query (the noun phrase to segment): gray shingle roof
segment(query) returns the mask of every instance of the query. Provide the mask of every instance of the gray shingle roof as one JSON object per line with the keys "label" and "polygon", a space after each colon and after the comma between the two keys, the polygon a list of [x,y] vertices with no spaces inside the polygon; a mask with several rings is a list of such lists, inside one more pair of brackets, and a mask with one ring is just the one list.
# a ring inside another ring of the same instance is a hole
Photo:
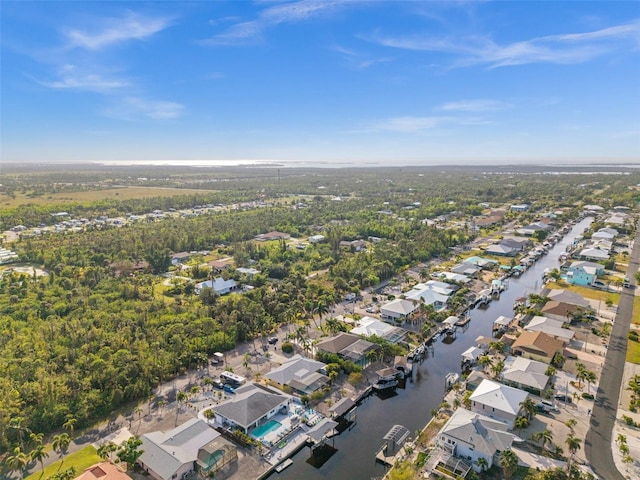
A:
{"label": "gray shingle roof", "polygon": [[220,404],[214,408],[215,412],[237,424],[247,428],[279,405],[290,401],[288,396],[273,393],[269,393],[257,387],[250,389],[245,389],[244,386],[242,391],[236,390],[236,395],[232,398]]}

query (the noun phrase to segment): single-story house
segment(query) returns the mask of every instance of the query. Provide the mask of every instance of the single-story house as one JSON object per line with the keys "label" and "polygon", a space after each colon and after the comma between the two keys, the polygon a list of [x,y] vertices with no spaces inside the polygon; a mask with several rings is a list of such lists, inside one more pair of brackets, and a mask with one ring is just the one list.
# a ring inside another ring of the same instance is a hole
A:
{"label": "single-story house", "polygon": [[607,240],[612,241],[615,237],[616,236],[608,232],[600,230],[592,234],[591,238],[595,240]]}
{"label": "single-story house", "polygon": [[105,461],[94,465],[85,469],[79,476],[75,477],[75,480],[131,480],[131,478],[122,470],[117,466],[110,462]]}
{"label": "single-story house", "polygon": [[236,389],[234,396],[211,408],[215,415],[216,423],[231,429],[238,428],[248,435],[255,428],[265,423],[279,412],[284,414],[288,412],[289,407],[293,397],[253,383],[248,383]]}
{"label": "single-story house", "polygon": [[524,236],[533,236],[537,232],[542,230],[546,230],[550,227],[543,222],[537,222],[518,228],[516,232]]}
{"label": "single-story house", "polygon": [[284,239],[289,239],[291,236],[287,233],[275,231],[257,235],[253,238],[258,241],[268,241]]}
{"label": "single-story house", "polygon": [[461,262],[463,263],[467,263],[483,268],[490,266],[493,264],[497,264],[498,262],[496,260],[483,258],[478,256],[471,256]]}
{"label": "single-story house", "polygon": [[189,252],[178,252],[180,253],[176,253],[171,256],[171,263],[172,265],[176,265],[185,263],[189,261],[191,257],[191,253]]}
{"label": "single-story house", "polygon": [[469,276],[452,272],[441,272],[440,277],[449,281],[452,281],[460,283],[465,284],[471,281],[471,279]]}
{"label": "single-story house", "polygon": [[470,397],[471,405],[471,411],[479,414],[484,415],[507,424],[509,429],[513,428],[515,421],[521,410],[521,403],[530,395],[522,390],[505,385],[489,380],[484,380],[480,384],[474,391]]}
{"label": "single-story house", "polygon": [[510,206],[510,210],[514,212],[526,212],[529,208],[530,206],[527,204],[516,204]]}
{"label": "single-story house", "polygon": [[563,327],[563,321],[549,318],[544,316],[534,316],[524,328],[525,331],[532,332],[543,332],[567,344],[575,337],[575,331]]}
{"label": "single-story house", "polygon": [[212,441],[219,437],[220,433],[215,430],[204,421],[194,418],[168,432],[157,431],[141,435],[142,444],[140,448],[143,452],[138,461],[142,469],[157,480],[170,480],[181,479],[185,475],[195,470],[199,450]]}
{"label": "single-story house", "polygon": [[511,346],[511,351],[517,355],[547,363],[550,363],[556,353],[562,353],[564,349],[564,343],[561,341],[543,332],[530,332],[524,331]]}
{"label": "single-story house", "polygon": [[616,237],[619,235],[619,231],[617,229],[605,227],[600,229],[599,228],[598,232],[602,232],[607,233]]}
{"label": "single-story house", "polygon": [[316,234],[316,235],[309,236],[308,239],[309,243],[320,243],[324,242],[326,238],[325,236],[320,234]]}
{"label": "single-story house", "polygon": [[508,236],[502,238],[499,243],[508,247],[516,248],[520,251],[522,251],[532,243],[530,239],[519,237],[512,236]]}
{"label": "single-story house", "polygon": [[487,469],[498,463],[498,459],[501,452],[510,449],[514,441],[521,441],[518,437],[507,431],[507,426],[503,423],[477,413],[461,408],[457,408],[447,422],[438,433],[436,440],[436,446],[453,456],[468,462],[476,472],[481,472],[484,468],[477,462],[481,458],[485,459]]}
{"label": "single-story house", "polygon": [[218,277],[212,280],[209,280],[196,284],[195,289],[196,294],[200,295],[204,288],[210,288],[219,295],[225,295],[229,293],[238,289],[238,286],[234,279],[225,280],[221,277]]}
{"label": "single-story house", "polygon": [[437,309],[445,308],[450,295],[460,288],[459,287],[445,282],[431,280],[425,283],[418,283],[409,291],[405,295],[406,299],[411,300],[416,300],[425,304],[426,305],[432,305]]}
{"label": "single-story house", "polygon": [[240,267],[235,269],[237,272],[250,278],[251,278],[261,273],[261,271],[254,268]]}
{"label": "single-story house", "polygon": [[553,300],[551,300],[545,304],[541,311],[545,316],[566,322],[571,322],[573,315],[582,310],[583,311],[587,310],[586,308],[571,304]]}
{"label": "single-story house", "polygon": [[584,248],[578,252],[577,257],[587,260],[594,260],[598,261],[603,260],[608,260],[610,256],[607,251],[596,248]]}
{"label": "single-story house", "polygon": [[369,362],[366,355],[371,351],[378,349],[378,345],[363,339],[354,334],[341,332],[334,336],[320,341],[316,345],[316,350],[320,353],[324,353],[335,354],[344,359],[349,360],[361,366],[366,366]]}
{"label": "single-story house", "polygon": [[371,317],[366,316],[355,322],[357,326],[350,331],[351,334],[367,337],[375,335],[393,343],[397,343],[402,340],[409,333],[404,329],[389,324]]}
{"label": "single-story house", "polygon": [[381,306],[380,311],[382,317],[397,320],[405,319],[410,317],[415,312],[419,309],[419,303],[414,301],[403,299],[395,299]]}
{"label": "single-story house", "polygon": [[547,369],[549,365],[544,363],[522,357],[508,356],[504,362],[504,368],[501,374],[501,379],[502,383],[524,390],[528,391],[536,395],[541,395],[544,390],[549,386],[550,378],[546,373]]}
{"label": "single-story house", "polygon": [[208,266],[213,270],[217,272],[221,272],[231,267],[231,262],[227,261],[216,260],[212,260],[208,262],[207,261]]}
{"label": "single-story house", "polygon": [[508,246],[500,244],[495,244],[487,247],[484,251],[487,255],[488,254],[499,256],[515,256],[518,254],[519,250],[513,247]]}
{"label": "single-story house", "polygon": [[547,295],[547,298],[551,300],[565,303],[577,306],[584,308],[590,308],[590,303],[581,295],[577,293],[566,290],[560,289],[551,289]]}
{"label": "single-story house", "polygon": [[344,240],[339,243],[339,246],[345,248],[349,249],[355,252],[358,252],[363,250],[366,249],[367,244],[367,242],[361,239],[357,239],[352,241],[348,241]]}
{"label": "single-story house", "polygon": [[473,276],[482,269],[480,267],[466,262],[462,262],[452,267],[450,270],[452,273],[459,274],[467,276]]}
{"label": "single-story house", "polygon": [[298,354],[289,359],[283,364],[264,375],[270,382],[282,389],[285,385],[291,388],[296,392],[302,395],[309,395],[320,389],[330,381],[329,377],[320,372],[326,365],[321,362],[301,356]]}

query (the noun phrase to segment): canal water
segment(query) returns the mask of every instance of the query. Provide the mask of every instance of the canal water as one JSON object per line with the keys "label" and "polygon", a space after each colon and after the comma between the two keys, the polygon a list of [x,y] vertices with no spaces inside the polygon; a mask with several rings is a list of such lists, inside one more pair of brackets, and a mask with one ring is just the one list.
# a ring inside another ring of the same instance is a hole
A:
{"label": "canal water", "polygon": [[397,390],[397,395],[384,400],[374,395],[367,398],[357,409],[357,422],[354,427],[333,438],[333,444],[337,452],[318,469],[307,463],[311,452],[305,447],[293,457],[293,464],[281,473],[271,475],[270,480],[314,480],[318,479],[367,480],[383,476],[388,469],[375,462],[375,456],[383,443],[383,437],[393,425],[400,424],[409,429],[412,433],[424,427],[431,417],[431,411],[441,403],[445,392],[445,375],[450,372],[460,373],[461,353],[474,344],[474,340],[480,335],[491,337],[493,321],[500,315],[513,317],[513,305],[517,298],[538,292],[542,284],[542,276],[546,268],[555,268],[559,266],[558,258],[575,237],[583,232],[593,220],[589,217],[577,223],[563,239],[518,278],[509,278],[509,288],[502,292],[500,299],[490,303],[487,309],[471,309],[471,321],[464,329],[458,328],[454,341],[446,345],[441,339],[434,342],[433,353],[420,365],[414,365],[413,381],[407,381],[406,388]]}

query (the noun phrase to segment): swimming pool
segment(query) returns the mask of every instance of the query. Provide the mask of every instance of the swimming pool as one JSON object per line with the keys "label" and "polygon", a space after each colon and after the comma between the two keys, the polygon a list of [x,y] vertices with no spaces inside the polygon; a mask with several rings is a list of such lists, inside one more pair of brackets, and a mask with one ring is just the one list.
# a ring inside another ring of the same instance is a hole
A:
{"label": "swimming pool", "polygon": [[283,425],[281,423],[275,420],[269,420],[268,422],[254,429],[251,433],[252,436],[258,439],[261,439],[269,433],[278,429]]}

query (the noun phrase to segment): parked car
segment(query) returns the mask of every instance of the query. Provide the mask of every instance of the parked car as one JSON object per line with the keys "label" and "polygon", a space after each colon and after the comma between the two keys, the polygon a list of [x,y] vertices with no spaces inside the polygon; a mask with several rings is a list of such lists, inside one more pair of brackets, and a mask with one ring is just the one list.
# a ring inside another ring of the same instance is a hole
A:
{"label": "parked car", "polygon": [[536,406],[537,410],[542,413],[558,412],[559,410],[557,406],[550,402],[544,401],[542,401],[536,404]]}
{"label": "parked car", "polygon": [[572,399],[570,395],[560,394],[556,395],[554,397],[557,401],[565,403],[572,403]]}
{"label": "parked car", "polygon": [[223,389],[225,385],[223,382],[217,379],[215,380],[212,381],[213,386],[219,389]]}
{"label": "parked car", "polygon": [[271,337],[268,339],[268,343],[272,345],[276,344],[278,342],[278,338],[276,337]]}
{"label": "parked car", "polygon": [[369,313],[376,313],[376,309],[374,307],[370,307],[366,309],[366,312]]}
{"label": "parked car", "polygon": [[235,389],[230,385],[226,384],[223,386],[223,390],[228,393],[234,394],[235,393]]}

